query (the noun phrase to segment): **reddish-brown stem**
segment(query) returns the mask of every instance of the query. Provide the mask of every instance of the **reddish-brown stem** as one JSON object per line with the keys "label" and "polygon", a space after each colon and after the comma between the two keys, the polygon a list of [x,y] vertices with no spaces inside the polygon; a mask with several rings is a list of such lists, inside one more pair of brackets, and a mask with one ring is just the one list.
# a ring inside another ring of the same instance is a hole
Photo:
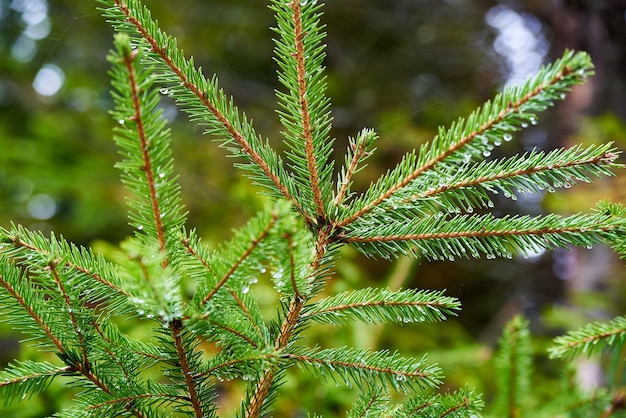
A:
{"label": "reddish-brown stem", "polygon": [[311,221],[310,217],[303,209],[301,205],[282,182],[259,153],[255,151],[246,138],[214,104],[203,90],[191,81],[180,67],[176,65],[170,57],[166,48],[161,46],[136,17],[131,15],[130,11],[126,4],[121,0],[115,0],[116,5],[126,17],[128,21],[134,25],[142,36],[150,45],[153,51],[160,56],[166,66],[181,80],[181,84],[197,97],[203,105],[217,120],[240,147],[274,184],[287,200],[289,200],[300,213],[309,221]]}
{"label": "reddish-brown stem", "polygon": [[[281,325],[280,331],[275,341],[274,347],[276,352],[279,352],[286,348],[292,337],[298,322],[302,310],[306,302],[306,298],[294,294],[292,298],[288,309]],[[277,371],[273,366],[265,371],[258,381],[254,392],[250,398],[250,402],[245,414],[245,418],[258,418],[261,413],[263,404],[268,394],[275,377]],[[316,244],[316,255],[311,265],[313,274],[317,273],[321,267],[322,261],[327,251],[327,246],[330,241],[330,230],[323,229],[318,232]]]}
{"label": "reddish-brown stem", "polygon": [[[142,154],[143,164],[141,168],[146,174],[146,178],[152,210],[154,218],[157,235],[157,240],[161,251],[165,251],[165,233],[161,217],[161,212],[155,184],[155,178],[153,170],[149,146],[149,141],[146,135],[141,109],[141,102],[139,89],[136,78],[134,63],[136,55],[131,53],[124,56],[124,62],[128,75],[131,92],[131,96],[134,113],[132,119],[135,125],[140,144]],[[163,267],[167,267],[167,261],[165,258],[163,262]]]}
{"label": "reddish-brown stem", "polygon": [[336,306],[326,309],[320,311],[316,311],[310,314],[303,315],[303,317],[313,317],[327,313],[357,308],[366,307],[382,306],[384,307],[407,306],[426,306],[436,308],[438,308],[446,305],[441,303],[425,302],[413,302],[409,301],[405,302],[377,301],[379,302],[367,302],[348,304],[344,305]]}
{"label": "reddish-brown stem", "polygon": [[519,111],[519,108],[543,91],[550,85],[557,83],[565,76],[571,72],[568,68],[564,72],[560,73],[547,83],[538,86],[515,103],[508,103],[507,107],[499,112],[496,116],[483,124],[476,130],[461,138],[438,155],[416,169],[393,186],[389,187],[386,191],[352,215],[336,222],[335,227],[344,227],[349,224],[360,218],[404,187],[425,172],[431,169],[437,164],[475,139],[496,125],[508,116]]}
{"label": "reddish-brown stem", "polygon": [[193,372],[189,364],[187,352],[182,339],[183,323],[177,319],[169,323],[170,330],[174,340],[174,343],[180,363],[181,373],[184,377],[189,395],[189,399],[196,417],[196,418],[200,418],[204,416],[200,399],[198,393],[196,383],[194,379]]}
{"label": "reddish-brown stem", "polygon": [[207,260],[206,260],[193,248],[192,247],[189,239],[183,239],[182,242],[186,249],[188,253],[199,261],[209,272],[213,270],[212,269],[209,264]]}
{"label": "reddish-brown stem", "polygon": [[259,236],[253,239],[250,246],[246,250],[217,283],[214,287],[203,299],[200,303],[200,307],[206,304],[223,286],[235,271],[241,264],[267,235],[277,220],[277,215],[272,212],[272,217],[269,223]]}
{"label": "reddish-brown stem", "polygon": [[578,227],[568,227],[566,228],[545,228],[533,230],[497,230],[489,231],[485,230],[473,231],[465,231],[443,232],[417,234],[395,235],[364,237],[356,237],[340,236],[340,240],[345,243],[363,243],[378,242],[401,241],[410,241],[436,239],[475,238],[502,236],[546,235],[551,234],[565,233],[570,232],[581,233],[586,228]]}
{"label": "reddish-brown stem", "polygon": [[295,263],[293,251],[294,251],[293,246],[294,248],[293,237],[289,233],[286,237],[288,243],[289,251],[290,275],[291,282],[294,293],[296,297],[301,298],[302,296],[299,290],[296,282],[295,273]]}
{"label": "reddish-brown stem", "polygon": [[362,417],[366,417],[369,415],[370,409],[375,403],[378,397],[376,394],[373,394],[370,399],[367,405],[359,416]]}
{"label": "reddish-brown stem", "polygon": [[303,31],[302,25],[301,6],[300,1],[293,1],[290,5],[293,11],[295,50],[294,56],[296,64],[300,110],[302,121],[302,134],[305,145],[305,151],[313,196],[314,201],[318,218],[324,218],[324,204],[319,183],[319,178],[315,153],[311,121],[309,110],[309,104],[307,96],[307,85],[305,59],[304,38],[306,35]]}

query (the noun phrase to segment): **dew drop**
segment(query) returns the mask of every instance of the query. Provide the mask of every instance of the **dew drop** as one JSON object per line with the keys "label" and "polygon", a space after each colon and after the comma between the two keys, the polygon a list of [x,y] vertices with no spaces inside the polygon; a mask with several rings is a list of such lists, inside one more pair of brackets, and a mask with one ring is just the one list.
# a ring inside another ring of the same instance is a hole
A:
{"label": "dew drop", "polygon": [[142,229],[143,231],[144,227],[143,225],[139,225],[138,227],[137,225],[137,229],[141,231]]}
{"label": "dew drop", "polygon": [[160,93],[165,95],[169,94],[169,90],[166,88],[161,88],[160,91]]}
{"label": "dew drop", "polygon": [[241,291],[242,291],[243,294],[247,294],[249,291],[250,290],[248,286],[243,286]]}
{"label": "dew drop", "polygon": [[566,94],[565,93],[561,93],[560,96],[561,99],[565,99],[566,98]]}
{"label": "dew drop", "polygon": [[502,143],[500,139],[496,139],[495,141],[494,139],[494,144],[497,148],[497,146],[501,146]]}
{"label": "dew drop", "polygon": [[511,134],[507,133],[503,135],[503,138],[505,142],[510,142],[512,139],[513,138]]}
{"label": "dew drop", "polygon": [[530,118],[530,121],[532,125],[536,125],[537,123],[537,121],[536,116],[535,118],[534,116]]}
{"label": "dew drop", "polygon": [[118,122],[118,124],[123,125],[125,124],[125,120],[123,119],[119,119]]}
{"label": "dew drop", "polygon": [[482,152],[483,156],[488,157],[491,155],[491,151],[487,150],[486,150]]}
{"label": "dew drop", "polygon": [[159,178],[164,178],[165,177],[165,173],[159,173]]}
{"label": "dew drop", "polygon": [[528,124],[526,123],[521,123],[521,127],[523,128],[527,128],[528,126]]}

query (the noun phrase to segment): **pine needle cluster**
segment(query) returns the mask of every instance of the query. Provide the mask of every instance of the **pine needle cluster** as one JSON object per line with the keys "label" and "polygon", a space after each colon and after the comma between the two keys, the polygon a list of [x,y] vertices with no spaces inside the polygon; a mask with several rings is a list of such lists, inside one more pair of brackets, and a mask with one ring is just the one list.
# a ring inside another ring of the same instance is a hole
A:
{"label": "pine needle cluster", "polygon": [[[111,260],[54,235],[47,237],[17,225],[0,231],[0,318],[30,337],[24,342],[55,354],[57,363],[14,362],[0,373],[0,394],[6,403],[42,393],[54,378],[65,376],[79,389],[74,407],[59,413],[59,417],[110,417],[221,416],[219,385],[226,381],[240,381],[245,389],[236,416],[248,418],[270,416],[289,368],[296,366],[316,376],[354,387],[360,394],[347,416],[476,416],[484,405],[481,395],[469,387],[450,393],[437,393],[445,375],[425,357],[415,359],[396,352],[341,347],[325,348],[304,345],[302,337],[313,322],[334,326],[359,321],[372,324],[438,322],[458,313],[460,301],[441,292],[368,288],[327,296],[323,291],[341,247],[349,244],[367,256],[389,258],[407,254],[433,260],[506,257],[564,246],[610,245],[625,256],[626,220],[624,207],[604,201],[588,214],[498,217],[490,213],[496,193],[513,200],[517,195],[564,188],[614,173],[619,152],[610,144],[529,153],[496,160],[487,160],[494,148],[512,139],[515,132],[535,123],[539,114],[594,72],[588,55],[569,51],[521,85],[508,88],[466,118],[460,118],[419,149],[407,153],[400,163],[360,194],[352,191],[352,182],[374,150],[379,135],[365,128],[349,141],[343,164],[337,169],[333,160],[332,121],[324,71],[322,4],[314,0],[272,0],[269,7],[275,12],[275,57],[281,89],[276,92],[285,154],[256,132],[251,121],[220,88],[216,77],[206,78],[138,0],[99,0],[105,17],[117,32],[109,58],[115,106],[111,113],[116,125],[114,136],[122,158],[117,166],[128,192],[129,220],[135,235],[121,246],[118,259]],[[236,165],[274,201],[219,247],[211,250],[185,223],[186,219],[170,149],[171,135],[158,105],[161,93],[169,97],[237,160]],[[552,353],[560,358],[595,350],[596,341],[621,345],[626,333],[622,317],[607,324],[594,325],[559,339]],[[278,296],[277,317],[266,318],[251,288],[261,277],[270,280]],[[151,330],[150,338],[142,341],[121,331],[120,321],[133,318]],[[524,368],[525,345],[512,344],[500,361],[509,367]],[[513,373],[502,373],[508,384],[521,388],[525,383]],[[505,333],[507,341],[522,335],[514,327]],[[407,396],[399,404],[395,391]],[[157,369],[159,378],[146,371]]]}

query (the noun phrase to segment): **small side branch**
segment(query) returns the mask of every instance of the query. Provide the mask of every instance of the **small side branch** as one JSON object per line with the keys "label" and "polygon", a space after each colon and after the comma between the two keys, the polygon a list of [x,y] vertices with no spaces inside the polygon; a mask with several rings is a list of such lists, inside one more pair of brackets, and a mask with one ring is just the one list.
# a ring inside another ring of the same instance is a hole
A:
{"label": "small side branch", "polygon": [[[165,251],[165,235],[155,183],[155,176],[153,171],[148,141],[142,115],[141,108],[140,90],[137,82],[134,63],[136,56],[136,52],[132,52],[124,56],[124,63],[128,75],[131,92],[132,105],[134,112],[132,119],[135,124],[142,154],[143,164],[141,168],[145,173],[157,235],[157,240],[161,251]],[[163,260],[163,267],[167,266],[167,260]]]}
{"label": "small side branch", "polygon": [[236,270],[250,255],[263,239],[267,236],[277,220],[277,214],[273,212],[269,223],[259,236],[253,239],[250,246],[246,250],[217,283],[214,287],[202,300],[199,305],[201,307],[207,303],[224,285]]}
{"label": "small side branch", "polygon": [[15,300],[37,324],[38,327],[45,333],[47,337],[61,354],[66,353],[66,350],[61,340],[55,336],[51,329],[41,316],[33,310],[32,306],[25,299],[22,294],[11,285],[4,277],[0,275],[0,284]]}
{"label": "small side branch", "polygon": [[57,269],[57,261],[51,261],[47,267],[51,272],[54,280],[61,293],[65,304],[69,313],[71,323],[78,338],[80,347],[82,354],[84,367],[89,370],[91,368],[87,353],[87,350],[82,329],[78,323],[73,307],[73,304],[69,297],[69,296]]}

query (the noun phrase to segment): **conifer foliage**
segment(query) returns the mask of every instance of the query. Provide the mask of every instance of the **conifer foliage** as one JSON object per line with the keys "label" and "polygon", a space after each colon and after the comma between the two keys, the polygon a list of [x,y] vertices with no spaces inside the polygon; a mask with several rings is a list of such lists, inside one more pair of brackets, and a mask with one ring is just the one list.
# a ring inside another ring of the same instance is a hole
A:
{"label": "conifer foliage", "polygon": [[[594,72],[588,55],[569,51],[519,87],[510,87],[467,117],[459,119],[418,150],[407,153],[400,163],[359,195],[351,190],[352,181],[373,151],[378,135],[366,128],[350,139],[343,166],[336,170],[332,155],[330,100],[325,90],[322,4],[315,1],[272,0],[270,6],[276,16],[276,58],[281,89],[276,93],[286,152],[281,155],[255,131],[251,121],[220,88],[216,77],[207,78],[177,47],[176,40],[162,32],[146,7],[137,0],[100,0],[105,16],[117,32],[110,57],[116,127],[113,135],[123,158],[117,166],[129,194],[129,220],[136,234],[122,245],[118,258],[112,261],[54,235],[47,237],[17,225],[0,231],[0,317],[30,337],[27,342],[57,355],[57,363],[15,362],[0,374],[0,396],[8,402],[41,393],[55,377],[66,376],[80,389],[73,408],[59,413],[60,417],[176,416],[221,417],[219,385],[222,381],[240,380],[246,388],[237,416],[251,418],[270,415],[288,368],[296,366],[317,376],[362,389],[348,416],[474,416],[483,407],[482,397],[469,387],[447,394],[432,392],[443,382],[443,371],[424,356],[416,359],[385,350],[377,351],[345,347],[322,348],[305,346],[301,338],[313,321],[331,326],[361,321],[368,323],[413,323],[442,321],[460,310],[460,301],[441,292],[368,288],[329,296],[323,290],[341,246],[351,245],[368,256],[388,258],[406,254],[437,260],[477,257],[494,258],[570,245],[610,244],[623,255],[626,224],[623,207],[605,201],[589,214],[497,217],[489,213],[495,193],[513,199],[517,194],[552,190],[612,174],[619,153],[610,144],[528,153],[498,160],[485,160],[493,149],[536,120],[539,114]],[[237,159],[237,166],[274,198],[272,203],[215,250],[208,248],[193,230],[188,230],[170,149],[171,135],[158,108],[160,94],[168,95]],[[277,317],[266,319],[250,287],[265,276],[280,296]],[[622,320],[563,338],[555,356],[567,345],[584,350],[585,338],[594,331],[611,333],[612,340],[625,340]],[[151,328],[153,338],[144,342],[122,332],[119,325],[124,318],[138,318]],[[392,404],[393,391],[407,394],[406,403]],[[215,355],[204,351],[207,343],[220,348]],[[159,379],[145,371],[159,369]]]}

